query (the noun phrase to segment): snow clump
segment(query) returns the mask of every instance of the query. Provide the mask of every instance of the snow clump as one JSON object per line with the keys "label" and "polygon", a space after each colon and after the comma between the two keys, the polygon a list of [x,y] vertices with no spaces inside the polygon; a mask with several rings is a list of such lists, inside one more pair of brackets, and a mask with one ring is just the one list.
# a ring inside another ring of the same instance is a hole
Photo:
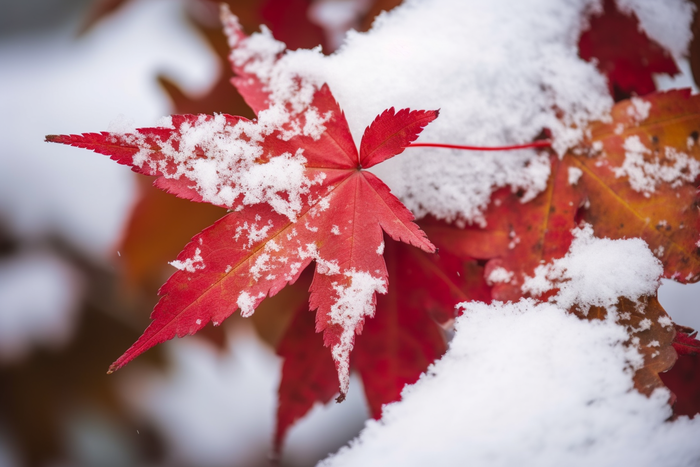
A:
{"label": "snow clump", "polygon": [[560,290],[551,300],[564,309],[569,309],[575,304],[581,306],[584,311],[592,306],[603,306],[611,311],[621,296],[636,302],[643,295],[655,295],[663,269],[662,265],[643,240],[638,238],[614,240],[594,237],[592,228],[589,224],[573,230],[574,239],[568,252],[565,257],[555,260],[550,264],[537,266],[534,277],[527,277],[522,287],[523,292],[537,296],[556,287]]}

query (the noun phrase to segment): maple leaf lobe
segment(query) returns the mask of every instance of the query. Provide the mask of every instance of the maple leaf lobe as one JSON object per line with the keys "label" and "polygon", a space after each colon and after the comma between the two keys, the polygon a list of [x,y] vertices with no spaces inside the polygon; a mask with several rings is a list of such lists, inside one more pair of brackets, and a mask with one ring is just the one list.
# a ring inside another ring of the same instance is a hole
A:
{"label": "maple leaf lobe", "polygon": [[383,161],[402,153],[406,147],[416,140],[426,125],[436,119],[439,114],[439,110],[426,111],[418,110],[402,109],[397,112],[391,107],[379,115],[375,119],[366,129],[363,135],[360,146],[360,167],[369,168]]}

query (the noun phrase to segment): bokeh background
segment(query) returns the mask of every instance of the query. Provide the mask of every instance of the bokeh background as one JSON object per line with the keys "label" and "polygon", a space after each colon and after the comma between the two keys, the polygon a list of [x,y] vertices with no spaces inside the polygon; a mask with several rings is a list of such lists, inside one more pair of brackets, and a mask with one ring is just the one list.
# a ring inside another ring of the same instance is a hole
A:
{"label": "bokeh background", "polygon": [[[126,125],[151,126],[162,116],[175,113],[221,112],[253,116],[228,83],[230,72],[225,62],[226,44],[219,28],[216,3],[204,0],[1,0],[0,5],[0,309],[0,466],[263,466],[269,463],[281,361],[273,351],[298,297],[281,294],[248,320],[232,317],[222,326],[159,346],[110,377],[105,369],[145,330],[158,288],[173,270],[168,264],[190,237],[222,215],[218,208],[196,205],[160,193],[129,170],[91,152],[43,143],[44,135],[106,130]],[[366,30],[377,13],[397,6],[397,0],[231,0],[231,8],[249,33],[266,23],[291,48],[321,46],[326,54],[338,47],[347,28]],[[359,381],[355,380],[346,403],[319,407],[290,431],[281,466],[310,466],[354,437],[368,416]],[[699,287],[665,283],[659,297],[678,323],[700,328]],[[692,86],[687,64],[680,64],[686,73],[672,81],[659,76],[659,87]]]}

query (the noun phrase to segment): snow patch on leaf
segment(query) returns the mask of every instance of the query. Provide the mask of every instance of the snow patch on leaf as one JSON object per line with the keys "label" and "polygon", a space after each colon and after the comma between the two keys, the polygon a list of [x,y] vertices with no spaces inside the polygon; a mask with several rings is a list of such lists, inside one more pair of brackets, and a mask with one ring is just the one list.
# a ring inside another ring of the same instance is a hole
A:
{"label": "snow patch on leaf", "polygon": [[569,167],[568,170],[568,181],[571,186],[576,185],[583,174],[583,172],[580,168],[576,167]]}
{"label": "snow patch on leaf", "polygon": [[632,117],[637,123],[641,123],[648,118],[651,107],[651,103],[642,99],[638,97],[633,97],[631,100],[631,104],[627,110],[628,115]]}
{"label": "snow patch on leaf", "polygon": [[239,308],[240,308],[242,317],[250,317],[254,312],[256,306],[259,301],[265,297],[265,293],[260,293],[254,296],[250,295],[248,292],[244,291],[240,293],[236,303]]}
{"label": "snow patch on leaf", "polygon": [[204,269],[206,266],[203,259],[201,255],[201,250],[198,248],[196,248],[195,253],[193,257],[182,260],[176,260],[169,263],[169,264],[178,269],[193,273],[197,270]]}
{"label": "snow patch on leaf", "polygon": [[625,297],[635,302],[644,295],[655,295],[663,269],[661,262],[655,257],[645,242],[638,238],[619,240],[594,237],[592,226],[586,225],[573,230],[574,238],[569,251],[565,257],[555,260],[550,264],[537,266],[534,277],[526,277],[522,287],[523,292],[538,296],[555,288],[559,289],[556,295],[549,299],[567,310],[576,304],[585,311],[592,306],[601,306],[613,311],[619,297]]}
{"label": "snow patch on leaf", "polygon": [[[253,245],[266,239],[270,230],[273,226],[272,222],[269,220],[265,225],[261,226],[256,222],[252,223],[246,221],[241,225],[237,226],[233,238],[234,241],[238,241],[244,233],[247,240],[246,248],[249,248]],[[256,216],[256,220],[259,222],[263,219],[259,216]]]}
{"label": "snow patch on leaf", "polygon": [[348,285],[337,284],[333,286],[338,298],[331,307],[329,315],[329,322],[342,327],[342,333],[340,337],[340,342],[333,346],[331,350],[333,358],[337,365],[341,394],[347,393],[349,385],[349,367],[350,353],[353,347],[355,334],[365,318],[374,316],[376,299],[375,293],[386,293],[387,284],[384,279],[375,277],[366,272],[351,270],[343,273],[350,280]]}
{"label": "snow patch on leaf", "polygon": [[487,284],[491,285],[495,283],[508,283],[513,279],[514,273],[502,267],[495,267],[488,276],[486,280]]}
{"label": "snow patch on leaf", "polygon": [[657,185],[661,183],[669,183],[674,189],[685,183],[693,182],[700,173],[700,162],[673,148],[668,146],[663,149],[663,156],[652,155],[652,151],[645,146],[637,135],[626,137],[623,147],[625,151],[625,159],[621,167],[613,168],[616,177],[627,176],[631,187],[636,191],[643,193],[648,197],[655,191]]}
{"label": "snow patch on leaf", "polygon": [[263,149],[263,141],[289,121],[272,110],[261,112],[257,123],[220,114],[213,116],[201,115],[194,121],[179,119],[179,124],[167,139],[141,132],[112,136],[115,143],[134,146],[141,149],[133,157],[134,166],[142,168],[147,167],[154,172],[162,173],[165,178],[178,180],[183,177],[193,182],[193,187],[204,201],[231,209],[247,205],[267,203],[277,212],[294,220],[302,207],[301,196],[309,192],[309,188],[323,180],[310,180],[306,177],[303,150],[299,148],[295,153],[267,154]]}
{"label": "snow patch on leaf", "polygon": [[341,273],[337,260],[326,260],[321,257],[317,246],[313,243],[309,243],[304,246],[304,248],[300,247],[298,248],[297,253],[300,259],[305,260],[312,257],[316,262],[316,273],[327,275],[333,275]]}

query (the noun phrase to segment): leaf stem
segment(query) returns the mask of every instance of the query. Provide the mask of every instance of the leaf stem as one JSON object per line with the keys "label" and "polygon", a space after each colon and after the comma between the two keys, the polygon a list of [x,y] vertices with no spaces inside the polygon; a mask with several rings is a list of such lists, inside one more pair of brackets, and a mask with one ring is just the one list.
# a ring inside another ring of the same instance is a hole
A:
{"label": "leaf stem", "polygon": [[436,143],[412,143],[406,147],[429,147],[444,148],[465,150],[488,151],[500,151],[542,147],[551,147],[552,143],[551,140],[539,140],[531,143],[507,146],[492,146],[488,147],[476,146],[456,145]]}

